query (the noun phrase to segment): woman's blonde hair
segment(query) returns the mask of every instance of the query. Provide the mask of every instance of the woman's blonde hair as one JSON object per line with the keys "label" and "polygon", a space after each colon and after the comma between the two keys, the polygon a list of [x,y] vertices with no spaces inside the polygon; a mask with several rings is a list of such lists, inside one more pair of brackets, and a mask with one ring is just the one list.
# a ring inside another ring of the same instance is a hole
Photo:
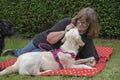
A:
{"label": "woman's blonde hair", "polygon": [[98,31],[97,18],[96,12],[94,11],[95,10],[89,7],[85,8],[84,8],[79,12],[78,13],[78,14],[72,18],[72,22],[76,27],[76,24],[77,20],[81,18],[83,16],[87,17],[86,18],[86,20],[89,24],[87,31],[87,36],[90,38],[94,38],[98,36]]}

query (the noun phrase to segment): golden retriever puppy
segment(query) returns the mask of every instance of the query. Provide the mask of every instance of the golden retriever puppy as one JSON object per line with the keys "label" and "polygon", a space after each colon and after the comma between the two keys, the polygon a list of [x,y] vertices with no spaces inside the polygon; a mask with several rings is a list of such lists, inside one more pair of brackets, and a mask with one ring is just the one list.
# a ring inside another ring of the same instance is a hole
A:
{"label": "golden retriever puppy", "polygon": [[[76,68],[80,69],[83,68],[87,68],[91,69],[93,68],[84,64],[79,64],[75,65],[75,58],[78,52],[78,50],[80,46],[84,46],[84,43],[81,39],[81,37],[77,28],[72,28],[74,29],[71,29],[67,32],[66,33],[62,41],[63,41],[63,45],[61,45],[60,49],[56,50],[39,52],[29,52],[22,55],[18,57],[16,62],[12,65],[8,67],[2,71],[1,70],[0,75],[5,75],[15,72],[17,72],[22,75],[39,75],[45,72],[50,70],[54,70],[70,68]],[[43,72],[39,72],[42,70],[43,70]]]}

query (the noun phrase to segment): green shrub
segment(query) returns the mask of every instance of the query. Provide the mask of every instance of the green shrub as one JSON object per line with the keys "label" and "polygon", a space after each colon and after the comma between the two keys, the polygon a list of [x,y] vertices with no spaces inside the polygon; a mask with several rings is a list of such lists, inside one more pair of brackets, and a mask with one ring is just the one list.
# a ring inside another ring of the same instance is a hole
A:
{"label": "green shrub", "polygon": [[119,4],[120,4],[119,0],[1,0],[0,3],[0,19],[8,19],[12,21],[18,28],[22,37],[28,38],[32,37],[36,34],[51,27],[57,22],[63,18],[68,17],[73,17],[80,9],[84,7],[88,7],[88,6],[93,8],[97,11],[98,15],[98,20],[100,28],[100,32],[99,36],[101,37],[108,38],[120,38],[120,18],[119,14],[120,9]]}

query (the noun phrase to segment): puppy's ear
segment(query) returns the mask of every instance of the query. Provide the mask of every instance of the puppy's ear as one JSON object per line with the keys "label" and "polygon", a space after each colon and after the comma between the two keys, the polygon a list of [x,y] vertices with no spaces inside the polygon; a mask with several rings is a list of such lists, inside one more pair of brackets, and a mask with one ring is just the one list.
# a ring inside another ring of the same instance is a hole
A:
{"label": "puppy's ear", "polygon": [[64,43],[66,39],[65,35],[64,38],[60,41],[63,43]]}

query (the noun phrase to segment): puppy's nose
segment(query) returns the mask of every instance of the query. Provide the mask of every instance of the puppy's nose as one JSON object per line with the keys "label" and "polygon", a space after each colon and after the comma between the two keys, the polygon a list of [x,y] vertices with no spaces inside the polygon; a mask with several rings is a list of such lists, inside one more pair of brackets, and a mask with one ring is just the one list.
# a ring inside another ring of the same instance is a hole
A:
{"label": "puppy's nose", "polygon": [[83,42],[82,45],[83,46],[86,44]]}
{"label": "puppy's nose", "polygon": [[86,44],[83,42],[81,42],[80,46],[84,46]]}

